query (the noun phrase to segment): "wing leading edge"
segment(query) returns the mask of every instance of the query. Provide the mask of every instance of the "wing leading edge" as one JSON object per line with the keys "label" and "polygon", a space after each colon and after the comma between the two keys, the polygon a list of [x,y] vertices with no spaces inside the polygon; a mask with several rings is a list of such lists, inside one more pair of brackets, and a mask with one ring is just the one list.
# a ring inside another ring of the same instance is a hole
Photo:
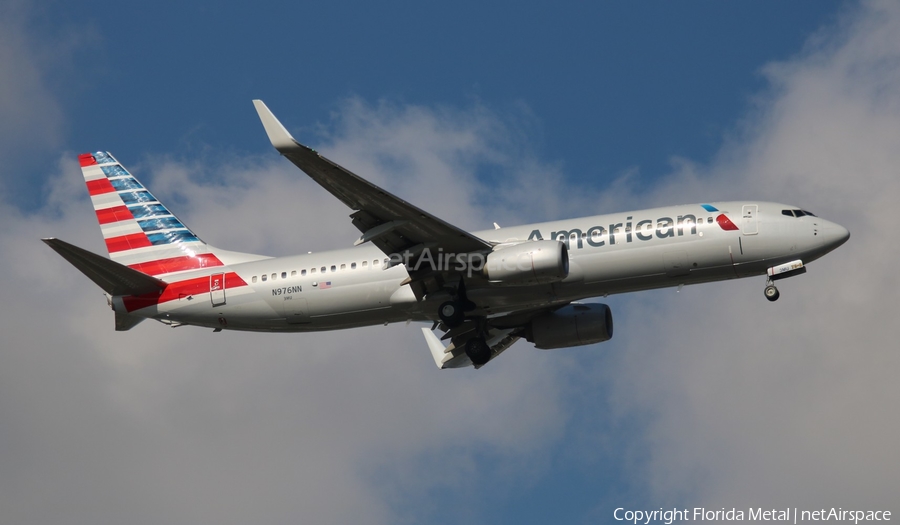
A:
{"label": "wing leading edge", "polygon": [[401,254],[406,251],[416,254],[427,248],[434,250],[441,249],[445,253],[463,254],[491,250],[491,244],[417,207],[369,182],[321,155],[314,150],[297,142],[261,100],[253,100],[254,104],[272,145],[284,156],[342,202],[355,211],[351,216],[353,223],[362,233],[356,244],[371,242],[380,248],[386,255]]}
{"label": "wing leading edge", "polygon": [[[463,276],[445,268],[428,268],[413,270],[416,258],[427,250],[460,255],[490,252],[492,244],[448,223],[369,182],[296,141],[261,100],[254,100],[254,105],[271,143],[284,156],[329,192],[354,211],[350,216],[353,224],[363,233],[355,244],[372,242],[388,256],[412,254],[407,268],[410,277],[404,282],[410,284],[415,295],[421,300],[425,294],[441,289],[445,282],[466,305]],[[441,339],[429,328],[423,328],[423,334],[436,365],[440,368],[481,367],[507,349],[520,338],[524,324],[532,317],[543,310],[522,312],[486,323],[471,321],[452,329],[440,325],[446,332]],[[467,355],[466,343],[475,337],[490,350],[488,358],[478,365]],[[442,340],[451,339],[446,347]]]}

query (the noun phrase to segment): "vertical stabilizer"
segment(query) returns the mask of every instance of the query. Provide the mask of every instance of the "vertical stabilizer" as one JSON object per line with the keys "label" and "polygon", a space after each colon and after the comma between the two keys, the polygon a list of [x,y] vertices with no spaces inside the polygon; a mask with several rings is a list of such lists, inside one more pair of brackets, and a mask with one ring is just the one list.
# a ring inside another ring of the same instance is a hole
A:
{"label": "vertical stabilizer", "polygon": [[154,276],[163,276],[172,273],[209,267],[223,266],[223,262],[213,253],[213,249],[200,239],[159,201],[108,152],[96,152],[79,155],[79,159],[85,180],[110,258],[115,261],[143,273]]}

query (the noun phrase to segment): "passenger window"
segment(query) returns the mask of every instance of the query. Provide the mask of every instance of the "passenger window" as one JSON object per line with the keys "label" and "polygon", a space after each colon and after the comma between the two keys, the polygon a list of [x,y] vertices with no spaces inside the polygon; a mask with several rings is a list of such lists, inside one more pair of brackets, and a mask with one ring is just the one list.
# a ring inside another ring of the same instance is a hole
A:
{"label": "passenger window", "polygon": [[257,276],[253,276],[252,279],[252,283],[256,283],[257,281]]}
{"label": "passenger window", "polygon": [[354,263],[351,263],[351,270],[356,269],[357,265],[356,266],[356,262],[352,262]]}
{"label": "passenger window", "polygon": [[331,267],[331,272],[335,272],[336,271],[336,267],[337,266],[333,265]]}
{"label": "passenger window", "polygon": [[297,275],[297,271],[296,270],[292,270],[294,271],[291,271],[291,275],[292,277]]}
{"label": "passenger window", "polygon": [[365,260],[363,261],[362,262],[362,266],[363,268],[367,267],[367,262],[369,261]]}
{"label": "passenger window", "polygon": [[341,270],[345,270],[346,268],[346,264],[341,264],[340,268]]}
{"label": "passenger window", "polygon": [[277,275],[278,274],[275,273],[271,274],[271,276],[272,280],[276,280],[277,276]]}
{"label": "passenger window", "polygon": [[281,277],[282,279],[286,279],[287,277],[287,272],[282,272]]}
{"label": "passenger window", "polygon": [[320,270],[321,272],[322,273],[326,273],[327,269],[324,265],[323,268],[322,266]]}
{"label": "passenger window", "polygon": [[316,268],[311,268],[310,271],[311,275],[312,274],[316,273]]}
{"label": "passenger window", "polygon": [[708,217],[707,222],[708,224],[712,224],[713,222],[713,217],[709,216],[711,217]]}
{"label": "passenger window", "polygon": [[378,260],[373,260],[373,267],[377,266],[378,264]]}
{"label": "passenger window", "polygon": [[267,275],[263,274],[261,277],[261,279],[263,282],[267,281]]}
{"label": "passenger window", "polygon": [[306,269],[302,269],[304,270],[301,270],[301,276],[305,276],[307,274],[307,270]]}

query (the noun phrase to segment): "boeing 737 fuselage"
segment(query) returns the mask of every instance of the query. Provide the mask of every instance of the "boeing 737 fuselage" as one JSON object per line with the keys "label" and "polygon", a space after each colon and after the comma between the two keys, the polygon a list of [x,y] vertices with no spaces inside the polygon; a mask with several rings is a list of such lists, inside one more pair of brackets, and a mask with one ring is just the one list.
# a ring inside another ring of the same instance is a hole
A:
{"label": "boeing 737 fuselage", "polygon": [[271,141],[281,153],[353,210],[351,221],[362,233],[353,248],[277,258],[221,250],[202,242],[107,152],[80,155],[82,169],[110,257],[102,257],[54,238],[43,240],[106,291],[119,330],[128,330],[147,317],[173,326],[192,325],[215,329],[284,332],[322,331],[409,321],[433,322],[433,327],[422,329],[435,362],[440,369],[483,365],[523,337],[540,349],[561,348],[607,341],[613,334],[612,316],[608,305],[581,300],[613,294],[754,276],[766,276],[765,297],[777,300],[776,280],[806,272],[806,265],[848,241],[848,230],[792,205],[753,201],[715,202],[659,208],[472,232],[459,229],[381,189],[296,142],[261,101],[253,101]]}

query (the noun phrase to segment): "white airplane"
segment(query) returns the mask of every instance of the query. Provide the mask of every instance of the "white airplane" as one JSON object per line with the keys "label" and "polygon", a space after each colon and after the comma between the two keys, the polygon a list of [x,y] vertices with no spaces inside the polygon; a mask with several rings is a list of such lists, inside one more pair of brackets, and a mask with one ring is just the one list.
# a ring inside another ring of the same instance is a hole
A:
{"label": "white airplane", "polygon": [[321,331],[411,321],[432,321],[434,326],[421,328],[438,368],[481,367],[522,337],[543,350],[604,342],[613,336],[613,321],[608,305],[581,300],[613,294],[754,276],[766,276],[765,297],[773,302],[780,295],[773,281],[806,272],[806,265],[849,240],[848,230],[796,206],[754,201],[719,202],[650,209],[494,229],[468,233],[376,186],[295,141],[260,99],[253,101],[273,147],[351,209],[352,223],[363,233],[349,249],[276,258],[217,249],[203,242],[107,152],[79,155],[82,170],[110,257],[105,258],[52,237],[42,240],[104,290],[115,316],[115,330],[128,330],[149,317],[171,326],[191,325],[222,329],[277,332]]}

